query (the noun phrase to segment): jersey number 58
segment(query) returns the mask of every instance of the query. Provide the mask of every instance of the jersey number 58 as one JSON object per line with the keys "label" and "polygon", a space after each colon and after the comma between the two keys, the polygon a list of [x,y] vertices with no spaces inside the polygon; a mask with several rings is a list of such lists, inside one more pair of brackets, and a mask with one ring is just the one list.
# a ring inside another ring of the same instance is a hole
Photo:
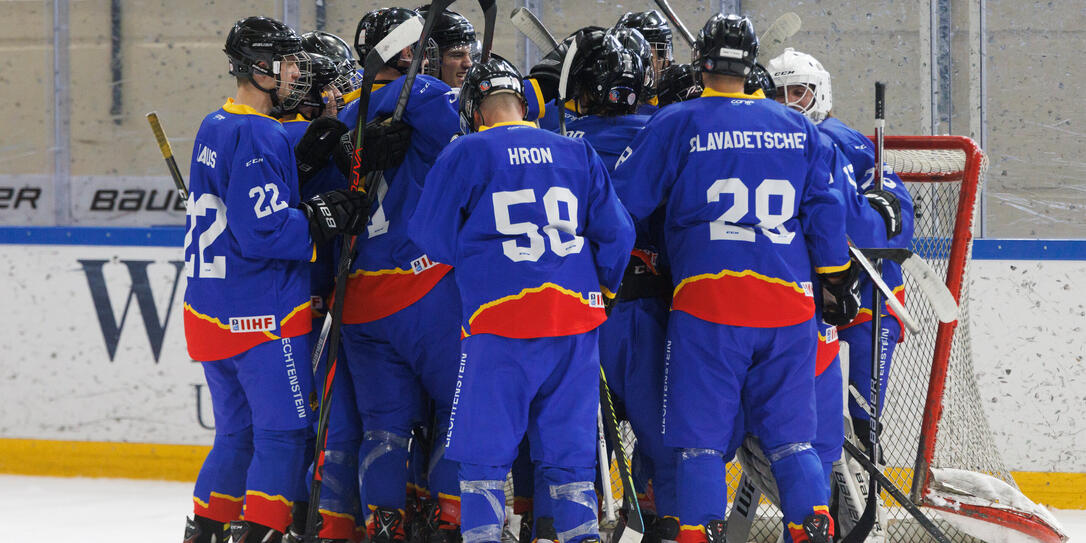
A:
{"label": "jersey number 58", "polygon": [[[511,223],[510,206],[532,204],[537,201],[534,189],[496,192],[492,194],[496,228],[499,233],[512,236],[527,235],[529,243],[527,247],[518,245],[516,240],[507,240],[502,242],[503,253],[514,262],[528,261],[537,262],[544,252],[544,241],[537,225],[531,222]],[[561,257],[581,252],[585,239],[577,234],[577,220],[578,200],[569,188],[555,186],[547,190],[543,197],[543,203],[548,223],[542,229],[549,239],[551,251]],[[568,218],[562,218],[560,203],[565,203]],[[560,232],[564,232],[573,238],[567,241],[562,241]]]}

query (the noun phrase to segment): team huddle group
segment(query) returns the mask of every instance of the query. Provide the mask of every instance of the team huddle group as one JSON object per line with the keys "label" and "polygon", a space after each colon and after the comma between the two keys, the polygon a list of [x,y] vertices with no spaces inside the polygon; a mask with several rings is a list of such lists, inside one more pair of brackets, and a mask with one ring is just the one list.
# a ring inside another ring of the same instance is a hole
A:
{"label": "team huddle group", "polygon": [[[599,541],[598,421],[603,371],[618,412],[637,436],[632,472],[649,542],[724,543],[727,502],[726,463],[751,442],[769,465],[781,507],[785,541],[833,541],[830,472],[840,457],[847,424],[868,437],[873,326],[871,282],[849,259],[848,239],[860,247],[907,247],[912,235],[912,201],[901,180],[887,169],[878,188],[872,142],[833,117],[830,76],[812,56],[789,49],[762,64],[753,23],[736,15],[713,14],[696,38],[692,65],[674,62],[668,22],[656,11],[625,13],[613,28],[585,27],[566,38],[524,76],[511,62],[481,49],[471,22],[450,10],[437,13],[430,37],[391,54],[377,73],[362,74],[366,56],[399,27],[430,15],[425,7],[374,9],[358,21],[354,48],[326,31],[301,34],[268,17],[245,17],[230,29],[225,47],[237,94],[203,120],[195,139],[187,204],[185,330],[190,357],[202,364],[214,406],[215,439],[197,479],[185,543],[301,541],[308,527],[323,543],[371,540],[377,543],[586,542]],[[337,357],[311,362],[329,306],[343,309]],[[880,302],[879,359],[884,375],[901,332],[899,320]],[[332,298],[342,236],[356,237],[342,301]],[[414,55],[425,55],[401,115],[394,115]],[[511,470],[519,534],[506,520],[506,479]],[[313,471],[320,473],[319,516],[307,519]],[[888,261],[882,275],[903,302],[901,270]],[[317,411],[328,397],[327,441],[316,446]],[[347,189],[357,163],[371,181],[359,191]],[[838,340],[848,342],[851,362],[843,372]],[[841,392],[851,381],[856,392],[846,409]]]}

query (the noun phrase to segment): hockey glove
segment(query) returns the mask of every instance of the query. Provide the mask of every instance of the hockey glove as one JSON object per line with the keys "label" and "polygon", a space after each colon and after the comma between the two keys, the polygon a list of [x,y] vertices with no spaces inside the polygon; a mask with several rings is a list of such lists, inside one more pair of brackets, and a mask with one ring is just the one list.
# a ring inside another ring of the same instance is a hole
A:
{"label": "hockey glove", "polygon": [[[398,166],[403,160],[410,145],[412,130],[411,126],[402,121],[397,122],[387,121],[373,121],[366,125],[363,135],[362,175],[379,170],[385,170]],[[340,144],[334,153],[334,157],[337,167],[345,177],[350,177],[354,150],[354,133],[347,133],[342,136]]]}
{"label": "hockey glove", "polygon": [[823,320],[828,324],[835,326],[843,326],[851,322],[858,314],[860,305],[859,274],[860,267],[852,262],[847,270],[832,274],[820,274],[823,298]]}
{"label": "hockey glove", "polygon": [[311,239],[318,244],[322,244],[331,240],[337,235],[343,233],[353,233],[349,230],[353,224],[366,222],[357,220],[357,216],[365,212],[363,208],[367,200],[364,193],[340,189],[315,196],[299,205],[309,220]]}
{"label": "hockey glove", "polygon": [[868,202],[883,218],[886,225],[887,239],[890,239],[901,233],[902,229],[901,207],[899,199],[891,192],[883,190],[871,190],[864,194]]}
{"label": "hockey glove", "polygon": [[337,119],[328,117],[319,117],[310,123],[305,133],[295,147],[295,156],[299,180],[299,186],[303,186],[318,172],[327,164],[330,157],[339,145],[341,136],[348,131],[348,127]]}

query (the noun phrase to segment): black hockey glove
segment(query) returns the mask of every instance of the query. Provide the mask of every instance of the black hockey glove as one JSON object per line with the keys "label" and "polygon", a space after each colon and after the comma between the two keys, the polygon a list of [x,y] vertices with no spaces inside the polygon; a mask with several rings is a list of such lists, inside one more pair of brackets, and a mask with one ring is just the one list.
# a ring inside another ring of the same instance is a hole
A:
{"label": "black hockey glove", "polygon": [[365,220],[358,220],[360,214],[365,213],[364,207],[367,200],[364,193],[340,189],[315,196],[299,205],[309,220],[311,238],[315,243],[322,244],[331,240],[340,233],[355,234],[351,229],[359,223],[365,224]]}
{"label": "black hockey glove", "polygon": [[860,266],[851,262],[849,268],[844,271],[832,274],[820,274],[819,276],[822,287],[823,303],[823,319],[828,325],[841,326],[848,324],[858,315],[860,303],[859,274]]}
{"label": "black hockey glove", "polygon": [[[375,120],[366,125],[363,135],[362,174],[364,175],[373,171],[384,170],[398,166],[403,160],[410,145],[412,130],[411,126],[402,121],[396,122],[389,120],[379,121]],[[350,177],[354,150],[354,133],[343,134],[341,143],[335,152],[334,157],[337,167],[345,177]]]}
{"label": "black hockey glove", "polygon": [[902,226],[901,207],[899,199],[891,192],[883,190],[872,190],[864,193],[868,203],[883,217],[886,225],[887,239],[891,239],[902,232]]}
{"label": "black hockey glove", "polygon": [[349,130],[345,124],[332,117],[320,117],[310,122],[305,133],[295,147],[295,155],[300,187],[306,183],[327,164],[330,157],[340,144],[340,137]]}

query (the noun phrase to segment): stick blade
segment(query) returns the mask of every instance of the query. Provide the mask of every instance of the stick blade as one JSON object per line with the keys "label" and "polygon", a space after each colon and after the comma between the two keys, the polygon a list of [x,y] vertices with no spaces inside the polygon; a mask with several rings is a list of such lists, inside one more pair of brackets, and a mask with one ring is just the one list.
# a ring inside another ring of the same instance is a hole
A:
{"label": "stick blade", "polygon": [[[373,51],[377,52],[383,63],[388,61],[403,49],[412,45],[419,41],[423,30],[423,20],[421,16],[416,16],[402,23],[396,27],[375,46]],[[367,70],[369,67],[369,55],[367,55]]]}
{"label": "stick blade", "polygon": [[537,17],[529,9],[522,7],[518,7],[511,14],[510,19],[514,27],[523,34],[538,48],[542,51],[550,51],[558,46],[558,42],[555,37],[551,34]]}
{"label": "stick blade", "polygon": [[901,263],[902,271],[908,275],[924,293],[926,298],[935,312],[939,322],[950,323],[958,320],[960,309],[958,304],[949,290],[932,269],[923,259],[916,255],[912,255]]}
{"label": "stick blade", "polygon": [[797,33],[802,28],[802,22],[799,16],[793,12],[787,12],[778,17],[765,32],[760,35],[759,39],[762,57],[771,59],[777,56],[783,48],[785,41]]}

